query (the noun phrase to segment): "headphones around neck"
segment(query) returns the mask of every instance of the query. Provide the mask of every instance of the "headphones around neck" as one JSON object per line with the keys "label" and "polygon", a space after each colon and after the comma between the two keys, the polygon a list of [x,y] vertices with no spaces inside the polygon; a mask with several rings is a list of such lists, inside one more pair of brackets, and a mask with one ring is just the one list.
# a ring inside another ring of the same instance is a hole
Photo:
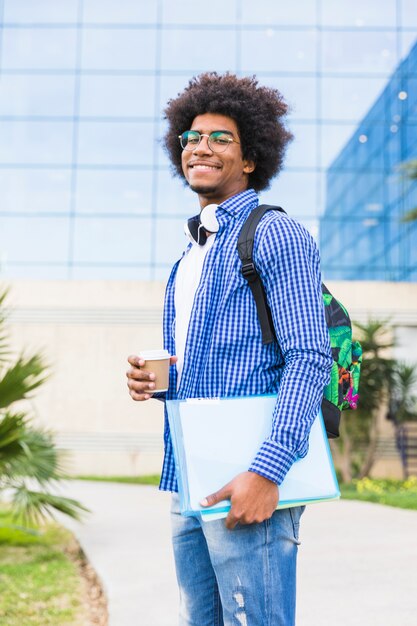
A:
{"label": "headphones around neck", "polygon": [[217,233],[219,229],[219,224],[216,215],[216,210],[219,206],[215,204],[210,204],[203,208],[199,215],[197,215],[189,219],[184,225],[184,233],[188,236],[192,243],[196,243],[201,246],[204,246],[207,240],[207,232],[211,234],[213,233]]}

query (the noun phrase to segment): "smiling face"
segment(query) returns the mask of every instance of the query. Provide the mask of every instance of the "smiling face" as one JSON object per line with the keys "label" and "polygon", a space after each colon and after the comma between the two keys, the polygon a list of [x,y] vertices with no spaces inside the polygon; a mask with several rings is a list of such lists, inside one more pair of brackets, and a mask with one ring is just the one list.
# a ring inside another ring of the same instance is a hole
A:
{"label": "smiling face", "polygon": [[184,175],[191,189],[198,194],[201,207],[211,203],[220,204],[228,198],[247,189],[249,173],[255,169],[255,164],[251,161],[243,160],[238,129],[235,121],[227,116],[215,113],[207,113],[198,116],[194,119],[190,129],[183,130],[196,130],[205,135],[209,135],[215,131],[227,131],[235,141],[231,142],[225,151],[220,153],[213,152],[208,145],[208,137],[202,137],[200,144],[192,150],[182,150],[182,167]]}

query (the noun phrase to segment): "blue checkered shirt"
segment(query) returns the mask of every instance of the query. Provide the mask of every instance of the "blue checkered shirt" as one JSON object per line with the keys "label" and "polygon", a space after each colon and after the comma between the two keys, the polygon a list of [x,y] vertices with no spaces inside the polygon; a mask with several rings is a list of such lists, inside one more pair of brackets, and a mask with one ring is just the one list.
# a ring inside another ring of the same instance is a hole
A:
{"label": "blue checkered shirt", "polygon": [[[332,362],[329,335],[324,316],[318,251],[315,242],[304,227],[286,215],[271,210],[265,214],[257,228],[254,245],[254,261],[263,281],[278,341],[264,346],[255,303],[249,287],[241,272],[241,264],[237,251],[237,240],[241,228],[251,210],[258,205],[258,197],[254,190],[249,189],[230,198],[220,205],[216,212],[219,228],[215,241],[205,260],[201,278],[193,303],[184,355],[183,371],[178,390],[176,367],[171,366],[169,388],[164,396],[168,399],[203,397],[224,397],[267,394],[277,394],[270,436],[264,441],[248,470],[253,471],[280,485],[294,460],[307,454],[309,431],[320,406],[324,386],[328,382]],[[173,267],[166,289],[164,313],[164,346],[171,354],[175,355],[175,281],[179,260]],[[165,451],[160,490],[178,491],[169,426],[165,409]]]}

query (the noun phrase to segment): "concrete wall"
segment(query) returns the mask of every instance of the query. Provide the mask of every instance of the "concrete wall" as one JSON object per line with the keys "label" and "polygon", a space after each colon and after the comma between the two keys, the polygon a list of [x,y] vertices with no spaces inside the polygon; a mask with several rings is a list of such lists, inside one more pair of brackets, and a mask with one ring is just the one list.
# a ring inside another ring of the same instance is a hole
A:
{"label": "concrete wall", "polygon": [[[129,354],[148,348],[162,347],[162,308],[165,285],[157,282],[82,281],[14,281],[7,301],[10,308],[9,323],[13,347],[17,351],[42,351],[51,367],[51,378],[36,394],[29,404],[37,422],[55,431],[58,444],[69,451],[68,467],[70,472],[76,474],[130,474],[159,472],[162,453],[163,407],[159,401],[140,403],[133,402],[127,392],[125,372],[128,366],[126,359]],[[401,356],[417,362],[417,283],[328,282],[329,289],[348,309],[353,320],[364,321],[369,317],[390,318],[403,342],[399,349]],[[399,460],[392,445],[393,437],[392,424],[383,422],[381,435],[391,446],[391,453],[382,452],[374,471],[375,475],[400,476]]]}

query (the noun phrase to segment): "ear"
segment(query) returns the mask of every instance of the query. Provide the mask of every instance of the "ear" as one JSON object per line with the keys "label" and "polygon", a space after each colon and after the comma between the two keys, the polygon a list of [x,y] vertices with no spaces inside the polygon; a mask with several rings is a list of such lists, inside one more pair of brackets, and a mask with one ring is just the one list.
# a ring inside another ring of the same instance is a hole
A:
{"label": "ear", "polygon": [[253,161],[249,160],[244,160],[243,163],[244,167],[243,168],[243,172],[247,174],[251,173],[255,170],[256,166],[256,165]]}

